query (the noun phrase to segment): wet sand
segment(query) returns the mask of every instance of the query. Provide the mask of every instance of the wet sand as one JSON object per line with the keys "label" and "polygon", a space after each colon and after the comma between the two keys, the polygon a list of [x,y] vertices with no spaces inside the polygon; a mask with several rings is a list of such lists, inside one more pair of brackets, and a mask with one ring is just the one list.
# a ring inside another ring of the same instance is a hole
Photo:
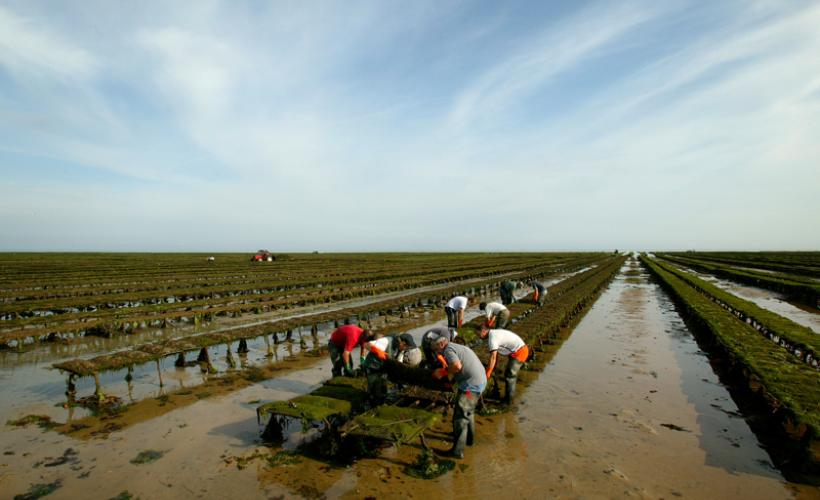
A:
{"label": "wet sand", "polygon": [[[715,498],[789,498],[795,491],[772,466],[737,409],[663,292],[642,274],[621,275],[599,299],[549,365],[525,391],[513,412],[492,417],[477,417],[477,442],[453,471],[433,482],[411,478],[402,471],[419,453],[417,444],[385,449],[378,458],[363,460],[350,467],[338,467],[302,456],[297,464],[272,467],[262,460],[253,460],[241,471],[231,457],[276,453],[260,445],[255,410],[258,403],[304,394],[329,376],[330,364],[325,358],[313,366],[224,395],[204,399],[110,434],[107,439],[80,440],[31,427],[21,429],[6,427],[0,433],[0,453],[15,453],[0,456],[0,493],[2,499],[25,492],[33,484],[62,480],[61,487],[47,498],[110,498],[124,491],[143,498],[216,497],[268,498],[277,496],[338,497],[484,498],[499,495],[524,498],[566,497]],[[430,436],[429,444],[438,450],[448,447],[449,415]],[[165,452],[153,463],[136,465],[129,462],[145,449]],[[801,488],[798,494],[808,497],[820,495],[818,488]],[[63,454],[73,458],[59,465]]]}

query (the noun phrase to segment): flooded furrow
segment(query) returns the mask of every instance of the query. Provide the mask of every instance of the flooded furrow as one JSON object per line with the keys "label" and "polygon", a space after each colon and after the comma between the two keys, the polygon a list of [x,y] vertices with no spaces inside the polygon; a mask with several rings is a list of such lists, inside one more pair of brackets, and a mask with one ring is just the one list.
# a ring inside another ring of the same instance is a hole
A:
{"label": "flooded furrow", "polygon": [[[728,391],[723,387],[666,294],[643,273],[620,276],[596,303],[536,383],[530,387],[514,423],[522,437],[522,451],[531,470],[543,470],[550,495],[574,495],[634,496],[654,498],[677,496],[771,498],[789,497],[789,489],[739,412]],[[529,495],[539,488],[534,484]]]}
{"label": "flooded furrow", "polygon": [[684,268],[690,273],[720,288],[725,291],[752,302],[761,307],[811,329],[816,333],[820,334],[820,310],[798,303],[789,301],[786,297],[773,291],[756,287],[741,284],[696,271],[690,268]]}

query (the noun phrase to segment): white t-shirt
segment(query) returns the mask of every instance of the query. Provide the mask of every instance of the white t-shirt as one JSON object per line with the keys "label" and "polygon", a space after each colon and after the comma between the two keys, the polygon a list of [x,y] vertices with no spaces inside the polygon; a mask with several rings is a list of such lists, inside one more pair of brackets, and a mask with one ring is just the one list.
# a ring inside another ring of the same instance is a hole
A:
{"label": "white t-shirt", "polygon": [[388,352],[388,349],[390,345],[390,337],[385,336],[377,339],[370,342],[371,345],[379,349],[384,352]]}
{"label": "white t-shirt", "polygon": [[508,330],[502,329],[490,329],[487,339],[489,352],[498,351],[498,354],[506,356],[513,354],[525,345],[525,342],[516,334]]}
{"label": "white t-shirt", "polygon": [[461,296],[456,296],[451,299],[446,305],[448,307],[455,310],[465,310],[467,306],[468,301],[467,297]]}
{"label": "white t-shirt", "polygon": [[490,302],[485,305],[485,312],[487,319],[491,318],[498,315],[501,312],[508,309],[504,305],[494,302]]}

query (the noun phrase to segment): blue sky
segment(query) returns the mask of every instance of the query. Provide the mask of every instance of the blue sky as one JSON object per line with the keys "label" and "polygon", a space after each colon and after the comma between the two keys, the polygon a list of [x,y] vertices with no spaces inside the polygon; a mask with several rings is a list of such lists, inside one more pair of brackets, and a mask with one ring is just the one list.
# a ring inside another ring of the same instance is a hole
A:
{"label": "blue sky", "polygon": [[675,249],[820,249],[820,2],[749,1],[693,2],[423,2],[274,2],[198,1],[194,2],[28,1],[2,0],[0,10],[0,250],[243,251],[266,247],[283,251],[415,251]]}

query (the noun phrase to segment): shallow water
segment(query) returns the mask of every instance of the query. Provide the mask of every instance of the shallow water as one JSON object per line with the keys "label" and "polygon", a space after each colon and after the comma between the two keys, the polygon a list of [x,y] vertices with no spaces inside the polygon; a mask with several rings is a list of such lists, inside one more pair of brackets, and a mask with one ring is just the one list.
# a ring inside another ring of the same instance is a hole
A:
{"label": "shallow water", "polygon": [[820,310],[810,308],[806,306],[788,301],[784,296],[770,290],[740,284],[727,280],[722,279],[687,268],[686,270],[700,278],[711,283],[725,291],[752,302],[761,307],[782,316],[811,329],[816,333],[820,333]]}
{"label": "shallow water", "polygon": [[[88,358],[106,352],[121,350],[136,344],[161,340],[182,334],[179,329],[145,331],[132,335],[110,338],[87,337],[75,344],[44,344],[27,352],[0,351],[0,423],[30,414],[46,415],[60,422],[72,421],[90,414],[83,408],[65,408],[60,404],[65,402],[66,377],[50,367],[52,363],[60,359],[75,357]],[[164,386],[160,387],[160,376],[154,363],[135,366],[130,383],[125,380],[126,369],[100,374],[100,382],[105,394],[118,397],[127,403],[150,397],[157,397],[171,390],[195,387],[209,377],[201,372],[199,366],[180,368],[174,367],[175,355],[160,360],[161,375]],[[263,336],[247,340],[249,354],[242,356],[236,353],[238,341],[232,343],[231,350],[237,363],[260,365],[277,362],[303,352],[300,339],[304,338],[304,348],[309,350],[326,345],[334,328],[332,323],[320,323],[317,338],[313,339],[307,326],[293,331],[293,342],[272,343],[273,357],[267,358],[267,345]],[[228,369],[225,346],[213,346],[208,349],[212,365],[221,373]],[[78,398],[93,394],[95,386],[93,378],[85,377],[75,381]],[[353,301],[354,306],[409,293],[397,292],[389,295]],[[581,271],[557,276],[544,281],[547,287]],[[465,322],[480,314],[476,305],[465,311]],[[427,327],[445,325],[446,321],[442,320],[415,330],[418,340]],[[199,328],[198,332],[226,330],[225,326],[209,328]],[[427,318],[436,313],[426,311],[416,313],[419,318]],[[516,292],[517,297],[525,296],[531,290],[523,289]],[[197,352],[186,354],[188,360],[196,359]],[[300,315],[292,312],[288,317]]]}
{"label": "shallow water", "polygon": [[[4,429],[0,435],[0,452],[16,453],[0,458],[0,491],[21,494],[32,484],[62,479],[62,487],[49,498],[75,498],[84,494],[106,499],[126,490],[143,498],[176,498],[187,496],[267,498],[278,495],[348,497],[474,498],[501,494],[511,497],[698,497],[788,498],[795,492],[772,465],[731,400],[664,293],[643,274],[618,277],[603,294],[540,376],[524,392],[514,412],[477,420],[477,441],[454,471],[434,481],[415,480],[401,470],[415,458],[419,448],[410,445],[384,450],[379,458],[364,460],[346,469],[304,458],[299,464],[271,469],[258,460],[242,471],[224,460],[261,450],[255,410],[258,403],[287,398],[307,392],[329,376],[330,362],[324,358],[315,365],[217,398],[203,400],[110,434],[110,438],[81,441],[34,428]],[[58,457],[69,447],[77,452],[77,463],[45,468],[46,457]],[[151,464],[135,465],[129,461],[146,448],[165,452],[162,458]],[[446,435],[432,434],[430,444],[439,450],[447,446]],[[806,496],[820,494],[819,489],[803,488],[799,493]],[[190,383],[183,377],[167,384]]]}

